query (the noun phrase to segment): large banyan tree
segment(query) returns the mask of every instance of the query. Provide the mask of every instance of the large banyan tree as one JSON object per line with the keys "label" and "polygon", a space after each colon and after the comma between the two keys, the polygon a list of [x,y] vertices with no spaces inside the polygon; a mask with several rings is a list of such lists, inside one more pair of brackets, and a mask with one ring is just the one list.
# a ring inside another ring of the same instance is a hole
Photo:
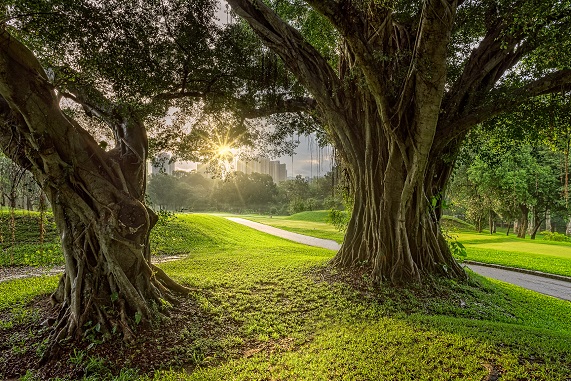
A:
{"label": "large banyan tree", "polygon": [[570,88],[571,80],[570,60],[571,6],[568,0],[493,0],[489,1],[437,0],[410,1],[406,0],[315,0],[295,1],[227,0],[235,13],[248,23],[266,46],[278,54],[291,72],[304,86],[318,104],[318,111],[347,171],[354,200],[353,210],[342,247],[333,262],[345,267],[369,266],[376,281],[409,282],[434,274],[460,278],[466,275],[453,258],[439,227],[443,196],[460,145],[471,128],[496,115],[506,112],[529,98]]}
{"label": "large banyan tree", "polygon": [[[260,50],[259,43],[251,33],[238,26],[220,27],[213,19],[218,4],[212,0],[182,1],[69,1],[65,0],[27,1],[3,1],[0,31],[0,147],[7,156],[32,173],[49,198],[61,238],[65,260],[65,273],[52,297],[59,308],[51,340],[52,345],[64,338],[79,339],[90,328],[96,327],[102,334],[123,333],[127,339],[133,336],[132,326],[147,324],[160,316],[162,306],[188,290],[171,279],[150,261],[149,234],[158,218],[145,203],[146,171],[150,140],[149,131],[153,132],[152,149],[183,147],[197,148],[197,137],[208,136],[208,131],[192,129],[189,138],[184,127],[188,121],[200,125],[201,115],[234,106],[255,111],[251,99],[258,99],[260,72],[268,71],[267,62],[251,52]],[[252,137],[238,124],[227,126],[224,139],[248,142]],[[296,105],[270,96],[267,106],[274,110],[296,110]]]}

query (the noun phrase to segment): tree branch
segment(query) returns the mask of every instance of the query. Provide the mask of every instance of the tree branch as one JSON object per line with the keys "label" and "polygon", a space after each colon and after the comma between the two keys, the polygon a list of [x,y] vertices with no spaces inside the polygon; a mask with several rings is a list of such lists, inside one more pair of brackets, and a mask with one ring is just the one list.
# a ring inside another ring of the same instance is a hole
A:
{"label": "tree branch", "polygon": [[227,0],[233,10],[249,24],[265,45],[280,56],[286,65],[300,81],[319,104],[325,114],[330,116],[328,121],[334,139],[345,146],[356,146],[363,141],[362,132],[355,128],[358,124],[347,111],[348,106],[353,100],[355,94],[347,94],[342,83],[327,61],[315,48],[305,41],[300,33],[285,22],[274,12],[260,0]]}
{"label": "tree branch", "polygon": [[455,119],[447,121],[441,127],[438,132],[439,139],[447,142],[453,140],[462,135],[471,127],[509,110],[514,108],[531,98],[541,95],[558,92],[562,90],[571,90],[571,69],[566,69],[548,74],[541,78],[516,89],[505,91],[499,98],[491,100],[486,104],[474,109],[468,114]]}
{"label": "tree branch", "polygon": [[317,102],[311,98],[296,98],[294,99],[280,99],[274,104],[266,107],[245,109],[239,114],[246,119],[251,119],[269,116],[276,114],[289,113],[295,113],[302,112],[309,113],[317,109]]}

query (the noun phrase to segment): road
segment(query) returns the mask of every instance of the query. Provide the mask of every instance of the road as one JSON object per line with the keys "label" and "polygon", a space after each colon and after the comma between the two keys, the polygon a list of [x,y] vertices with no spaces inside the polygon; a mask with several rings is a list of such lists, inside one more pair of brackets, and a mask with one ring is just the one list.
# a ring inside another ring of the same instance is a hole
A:
{"label": "road", "polygon": [[[571,301],[571,280],[553,279],[533,274],[524,273],[520,272],[474,264],[470,264],[466,267],[483,276],[499,280],[516,285],[531,290],[565,300]],[[331,240],[322,239],[294,233],[266,225],[241,218],[227,217],[230,220],[266,233],[300,243],[337,251],[341,246],[336,242]]]}

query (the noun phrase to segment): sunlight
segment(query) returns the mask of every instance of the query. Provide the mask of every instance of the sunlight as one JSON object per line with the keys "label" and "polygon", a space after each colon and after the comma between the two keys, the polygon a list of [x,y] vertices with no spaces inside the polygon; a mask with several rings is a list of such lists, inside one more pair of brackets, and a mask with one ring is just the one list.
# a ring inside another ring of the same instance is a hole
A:
{"label": "sunlight", "polygon": [[217,146],[217,152],[218,156],[223,157],[225,157],[229,155],[232,155],[232,148],[229,146],[225,144],[224,144]]}

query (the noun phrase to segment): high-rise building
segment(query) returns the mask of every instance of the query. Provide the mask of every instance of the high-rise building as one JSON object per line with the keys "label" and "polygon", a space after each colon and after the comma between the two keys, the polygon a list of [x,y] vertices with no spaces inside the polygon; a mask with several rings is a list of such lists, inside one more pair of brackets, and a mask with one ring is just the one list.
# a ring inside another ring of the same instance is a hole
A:
{"label": "high-rise building", "polygon": [[287,179],[287,173],[286,164],[282,164],[278,161],[271,161],[267,158],[259,157],[254,159],[246,161],[238,160],[236,164],[236,170],[242,172],[246,174],[258,173],[270,175],[275,183],[278,183]]}
{"label": "high-rise building", "polygon": [[165,174],[172,175],[175,168],[175,162],[171,160],[172,156],[167,153],[159,153],[156,157],[151,160],[151,174],[157,174],[161,173]]}

